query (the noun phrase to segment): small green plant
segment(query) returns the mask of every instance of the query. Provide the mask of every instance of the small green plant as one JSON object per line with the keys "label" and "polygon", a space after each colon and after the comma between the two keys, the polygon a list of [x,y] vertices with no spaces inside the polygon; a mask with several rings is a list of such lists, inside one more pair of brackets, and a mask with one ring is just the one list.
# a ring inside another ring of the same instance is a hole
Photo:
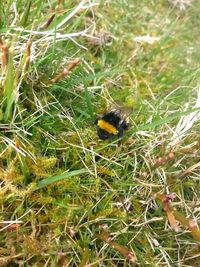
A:
{"label": "small green plant", "polygon": [[11,121],[13,118],[13,110],[19,99],[20,92],[19,90],[24,78],[26,77],[29,65],[30,59],[30,53],[31,43],[29,40],[27,43],[27,48],[24,54],[22,55],[20,60],[17,66],[15,66],[14,59],[14,50],[15,42],[13,41],[11,45],[6,44],[2,37],[0,43],[0,47],[2,51],[2,73],[1,75],[3,78],[1,82],[1,89],[3,98],[1,103],[2,117],[3,121],[6,122]]}

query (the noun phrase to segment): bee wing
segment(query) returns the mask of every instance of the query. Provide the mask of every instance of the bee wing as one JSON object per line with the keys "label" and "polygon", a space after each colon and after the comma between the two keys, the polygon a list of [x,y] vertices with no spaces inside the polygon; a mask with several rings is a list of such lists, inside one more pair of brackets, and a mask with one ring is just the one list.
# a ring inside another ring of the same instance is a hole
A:
{"label": "bee wing", "polygon": [[127,119],[130,115],[132,111],[132,108],[126,107],[120,102],[116,101],[117,102],[113,102],[110,106],[110,110],[119,114],[122,119],[122,120],[126,120],[126,117]]}
{"label": "bee wing", "polygon": [[132,112],[132,108],[127,107],[123,107],[125,108],[122,110],[122,115],[124,118],[125,119],[129,117]]}

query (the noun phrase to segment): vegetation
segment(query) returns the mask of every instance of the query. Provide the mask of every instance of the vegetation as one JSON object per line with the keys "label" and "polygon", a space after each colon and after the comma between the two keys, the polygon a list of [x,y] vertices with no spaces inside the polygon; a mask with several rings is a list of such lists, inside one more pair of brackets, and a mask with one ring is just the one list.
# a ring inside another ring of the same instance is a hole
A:
{"label": "vegetation", "polygon": [[[1,204],[0,221],[0,266],[142,266],[187,266],[195,267],[200,266],[200,232],[198,226],[200,218],[200,194],[199,185],[200,147],[199,122],[200,109],[199,64],[200,58],[199,41],[200,1],[173,1],[161,0],[157,1],[137,0],[102,1],[84,0],[52,0],[48,1],[36,0],[2,0],[0,7],[0,51],[1,55],[0,86],[0,200]],[[96,116],[106,110],[113,101],[119,101],[132,108],[130,119],[131,126],[123,138],[121,147],[117,145],[117,139],[112,142],[99,140],[94,123]]]}

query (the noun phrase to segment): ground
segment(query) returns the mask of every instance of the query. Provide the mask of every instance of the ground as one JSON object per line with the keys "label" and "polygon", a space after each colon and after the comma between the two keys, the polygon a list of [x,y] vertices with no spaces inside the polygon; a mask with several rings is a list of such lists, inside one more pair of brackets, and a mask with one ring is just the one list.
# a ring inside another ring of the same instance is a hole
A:
{"label": "ground", "polygon": [[[3,0],[0,9],[0,51],[1,55],[0,86],[0,201],[1,205],[0,218],[0,266],[123,266],[196,267],[200,266],[200,234],[198,227],[200,216],[199,148],[200,144],[199,126],[200,104],[199,69],[200,56],[199,43],[200,1],[136,0],[101,1],[85,0],[80,1],[66,0],[52,0],[48,1],[36,0]],[[120,147],[117,140],[108,141],[98,139],[94,122],[97,116],[105,112],[113,102],[123,103],[124,107],[131,109],[129,129],[125,132]]]}

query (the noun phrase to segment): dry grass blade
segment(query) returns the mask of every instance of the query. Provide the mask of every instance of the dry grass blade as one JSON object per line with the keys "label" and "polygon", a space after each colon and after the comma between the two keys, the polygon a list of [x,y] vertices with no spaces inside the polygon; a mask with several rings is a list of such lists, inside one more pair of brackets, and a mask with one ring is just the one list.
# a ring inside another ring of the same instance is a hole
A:
{"label": "dry grass blade", "polygon": [[30,39],[27,43],[26,53],[26,57],[25,70],[26,72],[28,70],[30,63],[31,50],[32,42]]}
{"label": "dry grass blade", "polygon": [[200,167],[200,162],[197,163],[190,167],[180,174],[180,177],[183,177],[190,173],[194,170]]}
{"label": "dry grass blade", "polygon": [[3,74],[6,69],[6,67],[8,63],[8,59],[9,47],[4,41],[2,37],[0,35],[0,47],[2,51],[2,57],[1,55],[2,59],[2,72]]}
{"label": "dry grass blade", "polygon": [[170,2],[176,7],[180,9],[180,11],[184,11],[190,6],[191,6],[194,1],[195,0],[167,0]]}

